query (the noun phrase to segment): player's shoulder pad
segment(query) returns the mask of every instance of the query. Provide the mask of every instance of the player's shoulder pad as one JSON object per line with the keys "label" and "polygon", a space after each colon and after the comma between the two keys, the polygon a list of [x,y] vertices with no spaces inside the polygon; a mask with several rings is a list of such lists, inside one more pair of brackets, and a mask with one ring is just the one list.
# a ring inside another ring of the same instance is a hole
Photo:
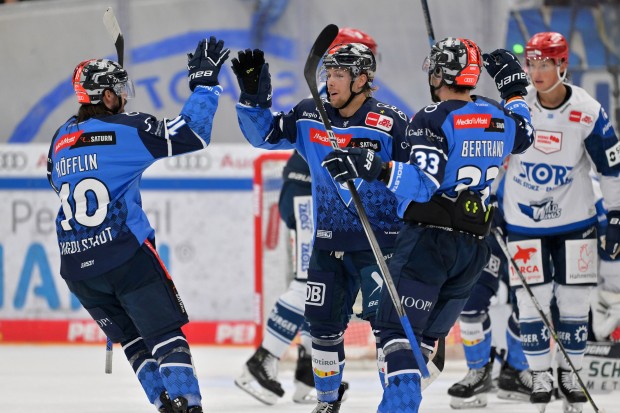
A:
{"label": "player's shoulder pad", "polygon": [[452,112],[459,109],[467,103],[466,101],[449,100],[431,104],[426,106],[417,112],[413,118],[416,123],[421,122],[427,122],[432,121],[434,124],[441,125],[450,114]]}
{"label": "player's shoulder pad", "polygon": [[140,131],[143,131],[158,135],[163,134],[164,122],[159,120],[155,116],[142,112],[126,112],[99,119],[102,120],[100,121],[132,127]]}

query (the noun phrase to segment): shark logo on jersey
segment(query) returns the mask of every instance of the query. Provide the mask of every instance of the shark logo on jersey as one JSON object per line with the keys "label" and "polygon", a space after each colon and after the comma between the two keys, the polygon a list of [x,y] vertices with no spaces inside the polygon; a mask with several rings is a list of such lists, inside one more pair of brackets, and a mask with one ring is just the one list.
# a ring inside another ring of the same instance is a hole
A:
{"label": "shark logo on jersey", "polygon": [[518,204],[519,208],[521,212],[529,217],[536,222],[539,222],[545,220],[556,219],[561,216],[562,210],[557,203],[554,203],[552,198],[548,198],[536,203],[531,203],[530,205]]}
{"label": "shark logo on jersey", "polygon": [[534,253],[536,253],[536,248],[521,248],[518,244],[517,247],[517,251],[513,257],[514,261],[520,260],[524,262],[525,265],[531,258]]}

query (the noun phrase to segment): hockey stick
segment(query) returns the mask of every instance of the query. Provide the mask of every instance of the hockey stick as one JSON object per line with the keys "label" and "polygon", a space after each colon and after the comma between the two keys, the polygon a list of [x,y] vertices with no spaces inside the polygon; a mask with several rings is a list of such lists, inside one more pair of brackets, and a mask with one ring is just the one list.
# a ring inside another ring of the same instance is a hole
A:
{"label": "hockey stick", "polygon": [[565,349],[539,303],[528,284],[526,279],[519,269],[517,264],[508,249],[506,244],[503,239],[501,234],[494,228],[492,231],[499,245],[507,259],[510,261],[523,286],[527,292],[535,307],[541,317],[544,324],[549,331],[554,340],[570,367],[572,371],[576,376],[582,390],[596,413],[604,413],[604,410],[599,409],[595,403],[567,353]]}
{"label": "hockey stick", "polygon": [[103,22],[114,44],[116,49],[118,62],[120,66],[123,66],[124,56],[124,38],[117,20],[112,7],[108,7],[105,12],[103,18]]}
{"label": "hockey stick", "polygon": [[[117,59],[120,66],[123,66],[124,56],[124,39],[119,25],[113,10],[112,7],[108,7],[103,16],[103,23],[115,46],[117,54]],[[105,371],[106,374],[112,374],[113,342],[107,337],[106,344]]]}
{"label": "hockey stick", "polygon": [[[382,273],[392,301],[395,307],[406,335],[412,348],[413,354],[423,377],[428,378],[429,372],[407,316],[403,308],[397,291],[365,211],[358,193],[352,180],[348,180],[346,183],[362,225]],[[332,148],[336,150],[340,149],[320,97],[317,84],[316,73],[321,60],[336,37],[339,29],[336,25],[330,24],[324,28],[315,41],[305,63],[304,76],[309,87],[330,141]]]}
{"label": "hockey stick", "polygon": [[429,8],[427,0],[421,0],[421,4],[423,12],[429,43],[431,48],[432,48],[435,42],[435,37],[431,20]]}

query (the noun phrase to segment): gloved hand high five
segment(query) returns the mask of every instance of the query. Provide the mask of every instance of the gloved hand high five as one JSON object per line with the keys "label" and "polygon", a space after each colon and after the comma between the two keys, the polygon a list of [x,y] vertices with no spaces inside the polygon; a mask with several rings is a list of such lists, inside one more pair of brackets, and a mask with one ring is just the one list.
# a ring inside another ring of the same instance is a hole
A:
{"label": "gloved hand high five", "polygon": [[188,72],[189,88],[193,91],[197,85],[214,86],[219,84],[218,79],[218,75],[222,65],[227,60],[230,50],[224,48],[224,40],[217,41],[215,37],[211,36],[208,41],[204,39],[199,42],[194,53],[188,53]]}
{"label": "gloved hand high five", "polygon": [[615,259],[619,253],[620,247],[620,211],[609,211],[607,215],[607,219],[608,223],[606,231],[605,242],[605,252]]}
{"label": "gloved hand high five", "polygon": [[231,59],[232,69],[237,78],[241,92],[239,102],[248,106],[267,108],[271,107],[272,97],[272,89],[268,63],[265,62],[263,50],[258,49],[250,50],[238,51],[238,58]]}
{"label": "gloved hand high five", "polygon": [[507,100],[516,95],[523,96],[527,95],[526,87],[530,84],[526,74],[516,56],[510,52],[504,49],[498,49],[488,54],[483,54],[484,67],[494,80],[499,91],[502,99]]}
{"label": "gloved hand high five", "polygon": [[368,149],[362,148],[349,148],[342,150],[336,150],[328,154],[324,159],[322,163],[323,167],[327,168],[331,176],[338,182],[344,182],[358,177],[370,182],[376,180],[381,172],[383,163],[379,155]]}

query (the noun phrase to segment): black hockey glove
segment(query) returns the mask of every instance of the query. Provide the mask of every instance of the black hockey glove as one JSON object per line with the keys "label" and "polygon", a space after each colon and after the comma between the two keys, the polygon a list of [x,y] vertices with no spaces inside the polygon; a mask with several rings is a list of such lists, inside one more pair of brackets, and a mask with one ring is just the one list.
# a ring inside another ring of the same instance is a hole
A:
{"label": "black hockey glove", "polygon": [[620,211],[609,211],[607,215],[607,219],[608,223],[606,231],[605,242],[605,252],[615,259],[619,252],[620,248]]}
{"label": "black hockey glove", "polygon": [[218,79],[218,75],[222,65],[227,60],[230,50],[223,48],[224,44],[223,40],[217,41],[215,37],[211,36],[208,41],[204,39],[199,42],[194,53],[188,53],[188,72],[189,88],[193,91],[197,85],[214,86],[219,84]]}
{"label": "black hockey glove", "polygon": [[324,159],[322,163],[323,167],[327,168],[331,176],[338,182],[344,182],[358,177],[370,182],[376,180],[381,172],[383,163],[379,155],[368,149],[362,148],[348,148],[344,150],[336,150],[328,154]]}
{"label": "black hockey glove", "polygon": [[502,99],[507,100],[514,96],[523,96],[527,95],[526,87],[530,84],[527,77],[517,57],[510,52],[504,49],[498,49],[488,54],[483,54],[483,59],[485,68],[489,74],[493,78],[500,93]]}
{"label": "black hockey glove", "polygon": [[238,58],[231,59],[232,69],[237,78],[241,92],[239,102],[245,105],[254,107],[258,106],[262,108],[270,108],[272,101],[272,89],[268,63],[265,62],[263,50],[258,49],[250,50],[238,51]]}

